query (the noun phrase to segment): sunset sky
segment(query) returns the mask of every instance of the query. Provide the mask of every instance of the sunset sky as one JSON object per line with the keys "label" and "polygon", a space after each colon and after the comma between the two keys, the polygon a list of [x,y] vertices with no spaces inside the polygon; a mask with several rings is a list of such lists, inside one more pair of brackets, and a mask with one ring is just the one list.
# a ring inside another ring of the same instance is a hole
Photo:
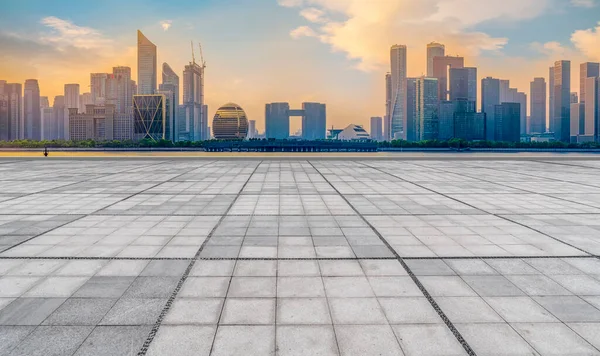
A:
{"label": "sunset sky", "polygon": [[[241,105],[260,130],[264,130],[264,106],[266,102],[287,101],[294,107],[300,107],[302,101],[317,101],[327,103],[328,125],[367,124],[369,117],[384,115],[385,94],[384,75],[389,69],[389,47],[394,44],[408,45],[408,76],[419,76],[426,71],[425,46],[430,41],[445,43],[447,54],[465,56],[466,65],[479,67],[478,78],[492,76],[511,80],[511,86],[529,94],[529,82],[536,76],[548,77],[548,68],[556,59],[572,60],[572,90],[579,91],[579,63],[587,61],[600,61],[600,0],[307,0],[110,0],[96,1],[26,0],[5,3],[0,12],[0,79],[21,83],[30,78],[38,78],[43,96],[61,95],[64,83],[80,83],[82,92],[89,91],[89,72],[110,72],[114,65],[130,66],[136,80],[136,29],[140,30],[158,46],[158,68],[166,61],[182,77],[183,66],[191,60],[190,40],[201,41],[207,63],[205,89],[210,118],[221,104],[231,101]],[[293,129],[300,126],[299,117],[292,124]]]}

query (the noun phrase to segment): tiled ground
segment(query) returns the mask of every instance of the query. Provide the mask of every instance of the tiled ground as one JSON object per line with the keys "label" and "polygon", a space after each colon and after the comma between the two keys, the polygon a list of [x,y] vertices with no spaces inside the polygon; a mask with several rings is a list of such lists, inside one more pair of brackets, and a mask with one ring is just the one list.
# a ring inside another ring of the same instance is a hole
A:
{"label": "tiled ground", "polygon": [[0,355],[341,355],[345,356],[394,355],[600,355],[600,162],[587,160],[377,160],[177,159],[53,160],[3,160],[0,164],[0,323]]}

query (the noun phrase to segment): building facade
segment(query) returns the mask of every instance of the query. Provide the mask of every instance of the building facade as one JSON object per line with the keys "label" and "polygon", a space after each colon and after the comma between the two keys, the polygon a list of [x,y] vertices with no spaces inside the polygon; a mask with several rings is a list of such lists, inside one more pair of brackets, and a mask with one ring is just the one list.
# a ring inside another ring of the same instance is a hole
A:
{"label": "building facade", "polygon": [[556,61],[554,67],[554,124],[555,138],[557,141],[568,142],[570,141],[570,98],[571,89],[570,85],[571,81],[571,75],[570,73],[571,65],[570,61],[563,60],[561,61]]}
{"label": "building facade", "polygon": [[181,140],[198,141],[203,139],[207,134],[202,132],[203,127],[208,127],[208,123],[203,123],[203,118],[208,116],[203,114],[204,96],[204,70],[201,66],[194,62],[190,62],[185,68],[183,74],[183,101],[184,111],[179,114],[179,135]]}
{"label": "building facade", "polygon": [[[571,103],[570,108],[570,142],[578,142],[580,136],[585,136],[585,115],[584,104],[578,103]],[[589,136],[593,137],[593,133]]]}
{"label": "building facade", "polygon": [[586,87],[585,94],[586,92],[585,103],[585,132],[589,133],[593,132],[596,142],[600,142],[600,77],[591,77],[586,79]]}
{"label": "building facade", "polygon": [[392,94],[391,73],[387,73],[385,77],[386,93],[385,111],[384,122],[384,136],[386,141],[389,141],[391,137],[391,103],[392,99],[391,98]]}
{"label": "building facade", "polygon": [[287,139],[289,136],[290,126],[289,111],[290,112],[289,103],[279,102],[281,103],[274,103],[266,104],[265,111],[265,137],[268,139]]}
{"label": "building facade", "polygon": [[554,67],[549,67],[549,71],[548,92],[548,117],[549,115],[548,124],[548,131],[554,133],[555,131],[555,126],[554,117],[555,119],[554,110]]}
{"label": "building facade", "polygon": [[159,87],[159,91],[172,91],[173,123],[173,141],[179,141],[179,130],[180,132],[179,124],[180,124],[178,116],[179,112],[180,98],[180,78],[175,72],[167,63],[163,63],[162,68],[162,83]]}
{"label": "building facade", "polygon": [[87,105],[83,112],[78,112],[74,108],[68,109],[69,125],[69,135],[71,139],[75,141],[86,140],[95,140],[99,141],[114,140],[131,140],[133,133],[132,117],[128,115],[116,113],[116,107],[112,105],[99,106],[93,105]]}
{"label": "building facade", "polygon": [[427,44],[427,77],[434,77],[433,62],[434,57],[445,57],[445,46],[442,44],[434,42],[430,42],[432,43]]}
{"label": "building facade", "polygon": [[391,139],[407,139],[407,84],[406,80],[407,76],[407,49],[405,45],[395,45],[390,48],[391,78],[391,85],[390,122]]}
{"label": "building facade", "polygon": [[24,119],[22,122],[23,126],[21,131],[24,139],[35,140],[39,141],[42,137],[42,126],[40,106],[40,91],[38,81],[34,79],[29,79],[25,81],[24,92]]}
{"label": "building facade", "polygon": [[154,94],[157,88],[157,48],[149,39],[144,36],[142,32],[138,30],[137,33],[137,47],[138,85],[138,94],[145,95]]}
{"label": "building facade", "polygon": [[64,91],[65,105],[67,109],[74,108],[81,110],[79,101],[80,97],[80,88],[79,84],[64,84]]}
{"label": "building facade", "polygon": [[519,103],[501,103],[500,105],[496,105],[495,110],[495,141],[520,142],[520,118],[521,112]]}
{"label": "building facade", "polygon": [[417,79],[416,84],[416,112],[417,124],[415,125],[416,131],[416,140],[432,140],[438,138],[438,110],[439,96],[438,92],[439,86],[437,78],[422,77]]}
{"label": "building facade", "polygon": [[588,62],[580,64],[580,90],[579,92],[580,102],[585,104],[587,98],[586,93],[586,86],[587,78],[594,77],[600,77],[600,63]]}
{"label": "building facade", "polygon": [[133,112],[134,140],[148,139],[156,141],[162,139],[166,139],[167,131],[167,122],[168,122],[166,97],[162,94],[154,94],[150,95],[133,95]]}
{"label": "building facade", "polygon": [[[105,103],[106,95],[106,81],[108,77],[109,73],[90,73],[90,92],[92,97],[92,101],[94,105],[102,105]],[[84,110],[84,108],[81,109]]]}
{"label": "building facade", "polygon": [[382,141],[383,139],[383,122],[382,117],[371,117],[370,120],[370,135],[373,140]]}
{"label": "building facade", "polygon": [[481,84],[481,109],[485,116],[485,129],[486,135],[485,139],[491,141],[495,140],[495,106],[500,104],[500,80],[490,77],[482,79]]}
{"label": "building facade", "polygon": [[439,95],[439,100],[442,101],[448,100],[449,91],[448,74],[449,70],[453,68],[464,68],[464,57],[443,56],[445,57],[433,57],[433,77],[437,78],[438,80],[439,87],[438,91]]}
{"label": "building facade", "polygon": [[450,68],[449,71],[449,90],[450,100],[465,99],[470,101],[477,102],[477,68],[469,67],[465,67],[461,68]]}
{"label": "building facade", "polygon": [[306,140],[321,140],[326,138],[326,105],[321,103],[312,103],[306,102],[302,104],[302,138]]}
{"label": "building facade", "polygon": [[516,102],[520,104],[520,133],[523,135],[528,133],[527,130],[528,127],[527,122],[527,96],[525,93],[521,92],[517,92],[516,95]]}
{"label": "building facade", "polygon": [[530,84],[530,118],[529,133],[542,133],[546,132],[546,106],[547,88],[545,79],[540,77],[541,78],[535,78]]}
{"label": "building facade", "polygon": [[407,78],[407,92],[406,96],[407,118],[407,129],[406,140],[411,141],[415,141],[419,139],[417,134],[418,130],[417,107],[417,78]]}
{"label": "building facade", "polygon": [[245,112],[240,106],[234,103],[227,103],[219,108],[216,112],[212,124],[213,134],[215,139],[246,139],[248,132],[248,120]]}

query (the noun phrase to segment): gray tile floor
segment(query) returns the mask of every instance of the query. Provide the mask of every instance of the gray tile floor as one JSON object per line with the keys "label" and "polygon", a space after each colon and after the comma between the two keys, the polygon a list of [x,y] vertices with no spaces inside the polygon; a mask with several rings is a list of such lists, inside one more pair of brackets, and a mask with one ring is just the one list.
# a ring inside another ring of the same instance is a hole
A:
{"label": "gray tile floor", "polygon": [[600,355],[600,190],[598,161],[422,160],[203,160],[158,158],[154,159],[70,160],[5,160],[0,163],[0,323],[0,355],[500,355]]}

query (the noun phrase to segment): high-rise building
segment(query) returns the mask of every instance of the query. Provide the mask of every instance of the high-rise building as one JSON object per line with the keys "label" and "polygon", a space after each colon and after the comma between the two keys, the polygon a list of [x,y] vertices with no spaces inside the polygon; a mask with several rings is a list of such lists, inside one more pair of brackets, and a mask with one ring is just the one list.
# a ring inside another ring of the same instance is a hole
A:
{"label": "high-rise building", "polygon": [[52,136],[56,136],[57,139],[69,139],[69,121],[68,110],[65,106],[65,99],[63,95],[55,96],[53,102],[53,122],[55,123],[56,127],[55,126],[56,132],[48,132]]}
{"label": "high-rise building", "polygon": [[70,139],[76,141],[93,139],[101,141],[108,140],[132,140],[132,123],[131,116],[127,114],[120,114],[116,113],[114,105],[110,104],[103,106],[88,105],[83,112],[79,112],[74,108],[68,110],[68,128]]}
{"label": "high-rise building", "polygon": [[495,106],[500,104],[500,80],[494,78],[488,77],[481,80],[482,111],[485,115],[485,124],[486,140],[493,141],[495,138]]}
{"label": "high-rise building", "polygon": [[521,92],[517,92],[516,95],[516,102],[520,104],[520,133],[523,134],[527,134],[527,96],[525,93]]}
{"label": "high-rise building", "polygon": [[406,104],[407,110],[407,129],[406,140],[411,141],[418,141],[418,133],[417,112],[417,78],[407,78],[407,92],[406,96],[407,100]]}
{"label": "high-rise building", "polygon": [[137,83],[138,85],[138,94],[145,95],[154,94],[157,87],[157,47],[138,30],[137,33],[137,51],[138,79]]}
{"label": "high-rise building", "polygon": [[455,104],[451,101],[442,101],[439,103],[438,116],[438,138],[441,140],[446,140],[450,139],[454,137],[454,110]]}
{"label": "high-rise building", "polygon": [[370,135],[373,140],[381,141],[383,139],[383,135],[382,118],[380,117],[371,117],[370,120]]}
{"label": "high-rise building", "polygon": [[178,116],[179,111],[178,109],[180,102],[180,90],[179,92],[180,82],[179,77],[171,67],[167,63],[163,63],[162,68],[162,83],[159,87],[159,91],[172,91],[172,98],[173,116],[172,120],[174,124],[173,131],[173,141],[179,141],[179,134],[180,130],[179,125],[180,124]]}
{"label": "high-rise building", "polygon": [[250,139],[257,138],[256,121],[257,120],[249,120],[248,133],[248,134],[247,138]]}
{"label": "high-rise building", "polygon": [[586,135],[593,134],[597,142],[600,142],[600,77],[590,77],[586,78],[585,99],[585,131]]}
{"label": "high-rise building", "polygon": [[570,85],[571,81],[570,68],[570,61],[564,60],[556,61],[554,67],[554,121],[555,139],[559,141],[566,142],[570,142],[570,95],[571,91]]}
{"label": "high-rise building", "polygon": [[578,137],[585,135],[585,115],[584,104],[578,103],[570,103],[570,142],[578,142]]}
{"label": "high-rise building", "polygon": [[444,57],[433,57],[433,77],[438,78],[439,90],[438,88],[440,101],[448,100],[449,88],[448,79],[448,75],[449,69],[454,68],[464,68],[464,57],[442,56]]}
{"label": "high-rise building", "polygon": [[183,100],[184,112],[179,115],[179,134],[181,140],[199,141],[203,139],[206,135],[203,131],[203,127],[207,127],[209,123],[203,124],[203,115],[202,110],[204,103],[204,69],[194,61],[186,65],[183,74]]}
{"label": "high-rise building", "polygon": [[[99,105],[104,103],[106,98],[106,81],[109,75],[110,74],[104,73],[90,73],[90,92],[92,97],[92,101],[94,105]],[[81,109],[84,110],[84,108]]]}
{"label": "high-rise building", "polygon": [[42,127],[40,105],[40,91],[38,81],[34,79],[29,79],[25,81],[24,94],[24,113],[23,128],[22,132],[24,133],[23,138],[31,140],[41,140],[42,134]]}
{"label": "high-rise building", "polygon": [[239,105],[232,103],[227,103],[218,109],[215,114],[212,125],[215,139],[245,139],[247,136],[249,123],[245,112]]}
{"label": "high-rise building", "polygon": [[495,141],[520,142],[520,103],[515,103],[506,102],[495,106]]}
{"label": "high-rise building", "polygon": [[500,103],[509,102],[515,102],[513,101],[512,100],[512,96],[510,92],[510,81],[508,80],[504,80],[500,79],[499,83],[500,97]]}
{"label": "high-rise building", "polygon": [[22,133],[23,107],[23,86],[19,83],[6,83],[6,81],[0,81],[0,104],[2,112],[0,115],[0,140],[5,140],[7,141],[19,139]]}
{"label": "high-rise building", "polygon": [[438,136],[438,97],[438,82],[437,78],[420,77],[416,81],[416,123],[415,127],[416,131],[416,139],[420,141],[436,139]]}
{"label": "high-rise building", "polygon": [[481,140],[485,138],[486,123],[485,122],[485,113],[476,113],[476,104],[474,101],[470,101],[466,99],[458,99],[451,102],[454,104],[453,124],[454,130],[453,137],[470,141],[475,140]]}
{"label": "high-rise building", "polygon": [[449,88],[450,100],[465,99],[469,101],[477,102],[477,68],[469,67],[465,67],[461,68],[449,68],[449,78],[450,84]]}
{"label": "high-rise building", "polygon": [[164,105],[166,114],[165,121],[165,135],[164,139],[174,142],[176,141],[175,128],[175,118],[178,106],[175,102],[175,97],[174,93],[172,89],[172,85],[166,84],[161,84],[157,93],[164,95],[165,99]]}
{"label": "high-rise building", "polygon": [[48,108],[50,107],[49,102],[49,100],[47,96],[40,96],[40,108]]}
{"label": "high-rise building", "polygon": [[579,102],[578,94],[575,92],[571,92],[570,95],[570,104],[577,103]]}
{"label": "high-rise building", "polygon": [[391,64],[391,87],[392,91],[390,108],[391,128],[391,139],[407,139],[407,84],[406,80],[407,76],[407,49],[405,45],[393,45],[390,50]]}
{"label": "high-rise building", "polygon": [[84,112],[86,105],[94,105],[93,99],[91,93],[82,93],[79,98],[79,109]]}
{"label": "high-rise building", "polygon": [[168,118],[167,115],[166,96],[162,94],[154,94],[150,95],[133,95],[134,115],[133,114],[134,135],[134,139],[138,140],[145,139],[155,140],[166,139],[166,131]]}
{"label": "high-rise building", "polygon": [[289,136],[290,127],[289,110],[289,103],[279,102],[281,103],[274,103],[266,104],[265,115],[265,137],[268,139],[272,138],[275,139],[287,139]]}
{"label": "high-rise building", "polygon": [[210,135],[210,128],[208,125],[208,105],[204,104],[203,106],[202,104],[202,136],[204,140],[209,140],[211,136]]}
{"label": "high-rise building", "polygon": [[67,109],[74,108],[80,110],[79,101],[80,92],[80,88],[79,84],[65,84],[64,86],[64,90],[65,104],[67,108]]}
{"label": "high-rise building", "polygon": [[385,106],[384,127],[384,131],[385,141],[389,141],[391,137],[391,104],[392,98],[391,100],[392,94],[391,73],[387,73],[385,77],[386,89],[386,101]]}
{"label": "high-rise building", "polygon": [[314,140],[325,139],[326,135],[326,105],[321,103],[310,103],[306,102],[302,104],[303,115],[302,118],[302,138],[306,140]]}
{"label": "high-rise building", "polygon": [[427,77],[434,77],[433,62],[434,57],[445,57],[445,46],[442,44],[434,42],[430,42],[432,43],[427,44]]}
{"label": "high-rise building", "polygon": [[529,133],[542,133],[546,132],[546,97],[547,93],[546,82],[543,77],[537,77],[530,84],[530,118]]}
{"label": "high-rise building", "polygon": [[135,81],[131,80],[131,67],[118,66],[120,67],[113,67],[113,73],[108,75],[105,84],[106,95],[105,100],[105,104],[110,105],[115,105],[115,112],[119,114],[132,114],[133,102],[133,96],[136,92],[136,88]]}
{"label": "high-rise building", "polygon": [[600,63],[587,62],[580,64],[580,87],[579,96],[580,102],[585,104],[586,100],[586,84],[587,78],[592,77],[600,77]]}
{"label": "high-rise building", "polygon": [[548,96],[548,102],[549,100],[548,111],[549,117],[548,122],[548,126],[549,132],[555,133],[554,122],[554,71],[554,67],[549,67],[549,75]]}

